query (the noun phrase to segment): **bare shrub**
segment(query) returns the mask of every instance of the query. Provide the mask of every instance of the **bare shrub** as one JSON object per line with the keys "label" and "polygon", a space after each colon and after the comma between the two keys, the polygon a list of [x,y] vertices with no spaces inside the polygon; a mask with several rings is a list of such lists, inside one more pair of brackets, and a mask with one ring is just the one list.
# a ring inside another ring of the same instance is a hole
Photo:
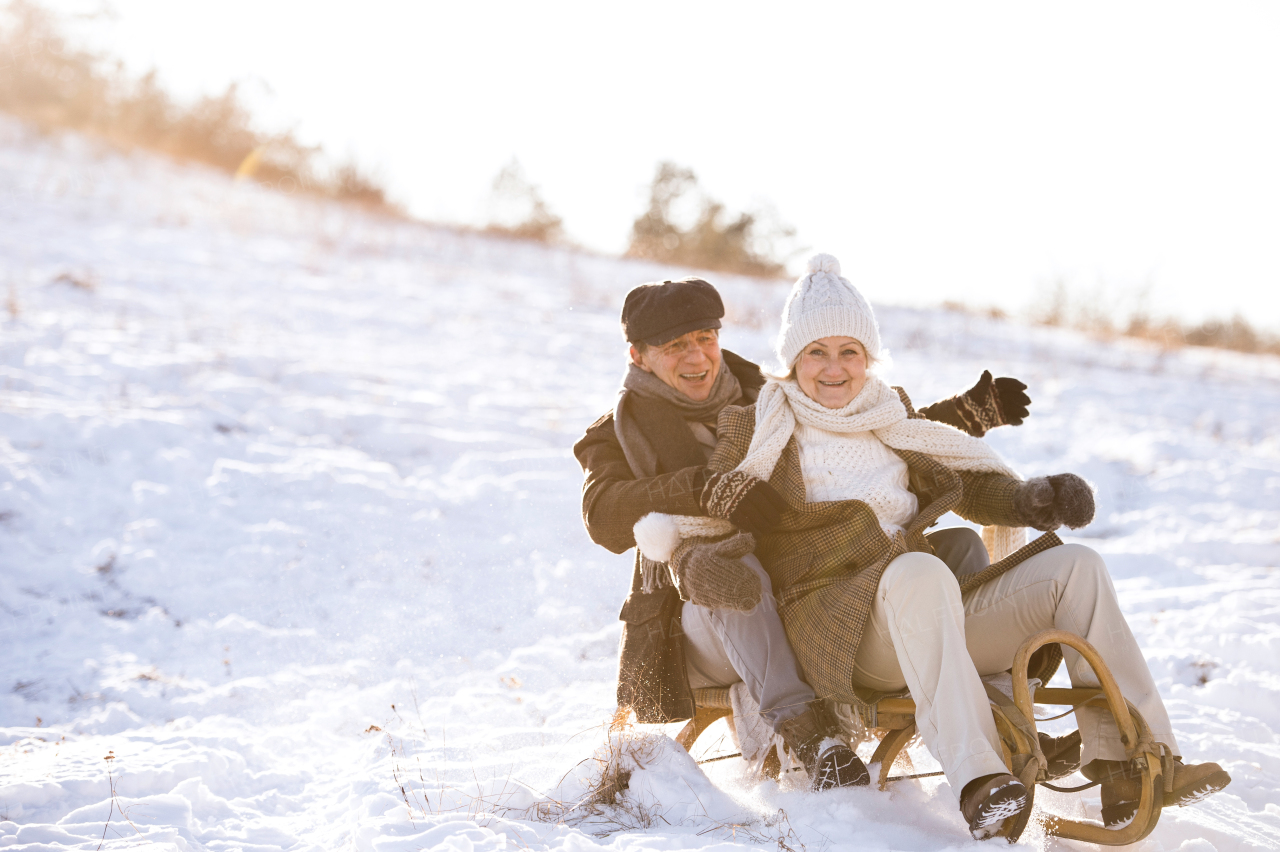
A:
{"label": "bare shrub", "polygon": [[[669,264],[764,277],[782,277],[786,271],[780,254],[795,235],[795,230],[781,221],[773,209],[766,206],[751,212],[733,213],[722,203],[707,196],[699,190],[696,176],[692,170],[670,162],[660,162],[651,183],[647,208],[633,223],[631,242],[625,255]],[[679,206],[694,203],[696,212],[691,223],[682,226]]]}
{"label": "bare shrub", "polygon": [[72,130],[95,135],[123,148],[140,148],[162,153],[176,159],[202,163],[288,191],[301,190],[396,213],[381,186],[351,162],[326,171],[319,165],[320,149],[300,143],[291,132],[268,134],[256,129],[234,83],[219,95],[205,96],[189,104],[178,103],[161,86],[154,70],[135,80],[128,77],[118,61],[73,46],[60,29],[58,20],[47,10],[29,0],[13,0],[0,7],[0,109],[28,121],[43,131]]}
{"label": "bare shrub", "polygon": [[538,187],[529,181],[518,161],[514,158],[495,176],[489,202],[489,224],[485,227],[488,232],[546,243],[559,243],[566,240],[562,219],[552,212],[542,196]]}
{"label": "bare shrub", "polygon": [[[1187,345],[1206,346],[1250,353],[1280,354],[1280,336],[1257,329],[1243,315],[1237,314],[1229,320],[1209,319],[1197,324],[1180,321],[1171,317],[1155,318],[1150,307],[1150,286],[1131,291],[1108,291],[1101,286],[1090,289],[1071,289],[1063,279],[1057,279],[1041,288],[1029,310],[1031,321],[1044,325],[1073,328],[1101,338],[1124,336],[1149,340],[1170,349]],[[958,306],[962,310],[973,312],[965,306]]]}

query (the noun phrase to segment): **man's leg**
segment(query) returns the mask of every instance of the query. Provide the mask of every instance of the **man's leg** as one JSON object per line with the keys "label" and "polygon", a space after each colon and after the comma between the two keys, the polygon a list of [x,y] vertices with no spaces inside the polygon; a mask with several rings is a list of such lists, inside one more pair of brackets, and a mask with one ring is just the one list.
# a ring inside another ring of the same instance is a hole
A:
{"label": "man's leg", "polygon": [[706,608],[687,602],[682,607],[682,625],[686,638],[686,662],[691,685],[695,688],[710,686],[727,686],[741,679],[760,707],[762,717],[775,731],[785,721],[804,713],[816,696],[811,687],[801,679],[799,666],[778,616],[770,579],[755,556],[750,554],[741,560],[760,577],[762,592],[761,602],[750,612]]}
{"label": "man's leg", "polygon": [[926,538],[933,549],[936,556],[944,562],[957,577],[977,573],[990,565],[990,557],[979,533],[966,527],[940,529],[926,534]]}
{"label": "man's leg", "polygon": [[[1081,545],[1065,544],[1036,555],[964,597],[965,623],[968,651],[979,673],[990,674],[1010,669],[1015,652],[1025,639],[1043,630],[1058,628],[1080,635],[1093,645],[1111,670],[1124,696],[1134,704],[1150,726],[1155,739],[1168,745],[1175,755],[1180,754],[1166,711],[1144,657],[1118,605],[1115,590],[1103,560],[1095,551]],[[1123,760],[1126,754],[1113,718],[1105,707],[1082,707],[1075,711],[1083,742],[1082,760],[1085,764],[1096,758]],[[1080,655],[1064,646],[1064,657],[1073,686],[1099,686],[1097,678]]]}
{"label": "man's leg", "polygon": [[985,690],[966,648],[964,612],[959,589],[949,567],[932,555],[910,552],[893,559],[882,576],[855,660],[853,678],[857,684],[881,691],[896,691],[907,687],[916,704],[915,721],[926,744],[941,764],[957,798],[967,783],[985,776],[1005,773],[1000,744]]}

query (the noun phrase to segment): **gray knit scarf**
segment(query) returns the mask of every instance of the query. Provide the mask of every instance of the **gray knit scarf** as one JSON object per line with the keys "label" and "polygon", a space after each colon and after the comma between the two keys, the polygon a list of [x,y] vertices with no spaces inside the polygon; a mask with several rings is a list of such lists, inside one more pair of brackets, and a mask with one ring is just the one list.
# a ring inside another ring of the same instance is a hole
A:
{"label": "gray knit scarf", "polygon": [[714,423],[722,409],[739,399],[743,393],[739,381],[723,360],[710,394],[705,401],[695,401],[634,364],[630,364],[624,376],[615,407],[615,430],[631,470],[637,478],[646,478],[705,462],[688,426],[688,422]]}
{"label": "gray knit scarf", "polygon": [[[635,478],[647,478],[693,466],[705,464],[705,456],[689,426],[690,422],[714,422],[723,408],[741,398],[743,394],[741,384],[723,360],[711,392],[706,400],[698,403],[632,363],[624,376],[614,412],[616,435]],[[641,591],[650,593],[671,585],[666,565],[649,559],[641,554]]]}

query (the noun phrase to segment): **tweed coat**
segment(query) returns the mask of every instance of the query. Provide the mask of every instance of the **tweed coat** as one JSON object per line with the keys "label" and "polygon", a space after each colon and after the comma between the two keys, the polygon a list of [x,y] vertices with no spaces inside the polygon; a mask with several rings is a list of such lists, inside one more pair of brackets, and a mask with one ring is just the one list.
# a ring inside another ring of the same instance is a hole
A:
{"label": "tweed coat", "polygon": [[[808,503],[795,436],[788,442],[769,480],[788,505],[777,531],[760,539],[755,553],[771,577],[782,623],[808,682],[821,697],[850,703],[867,699],[871,693],[852,681],[853,663],[883,571],[895,557],[909,551],[933,553],[923,533],[949,510],[975,523],[1020,526],[1011,500],[1019,480],[1000,474],[953,471],[927,455],[912,451],[894,450],[908,465],[910,490],[917,496],[920,511],[901,533],[891,537],[882,529],[872,509],[861,500]],[[755,428],[755,407],[729,406],[718,417],[718,445],[707,467],[716,473],[735,469],[745,456]],[[962,592],[978,587],[1035,554],[1061,543],[1056,535],[1050,532],[960,583]],[[898,388],[910,414],[910,399]]]}

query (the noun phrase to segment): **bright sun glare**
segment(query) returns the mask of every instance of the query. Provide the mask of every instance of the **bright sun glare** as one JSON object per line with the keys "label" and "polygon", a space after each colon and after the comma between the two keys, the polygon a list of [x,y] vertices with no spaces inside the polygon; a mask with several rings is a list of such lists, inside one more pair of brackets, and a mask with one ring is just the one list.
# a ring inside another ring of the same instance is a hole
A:
{"label": "bright sun glare", "polygon": [[[80,22],[80,32],[140,73],[153,65],[178,94],[209,93],[239,79],[261,119],[378,169],[394,196],[427,220],[476,221],[497,170],[516,156],[576,241],[603,252],[622,249],[658,160],[691,166],[712,194],[739,208],[765,198],[797,229],[802,244],[839,254],[853,280],[879,301],[927,304],[948,300],[1020,310],[1053,282],[1118,303],[1146,290],[1150,309],[1194,320],[1243,312],[1255,323],[1280,329],[1280,254],[1273,249],[1280,226],[1280,51],[1280,7],[1260,5],[1078,4],[1055,7],[1018,4],[791,4],[786,8],[737,4],[415,4],[258,3],[174,4],[152,0],[113,0],[114,15]],[[98,3],[61,0],[63,11],[96,10]]]}

